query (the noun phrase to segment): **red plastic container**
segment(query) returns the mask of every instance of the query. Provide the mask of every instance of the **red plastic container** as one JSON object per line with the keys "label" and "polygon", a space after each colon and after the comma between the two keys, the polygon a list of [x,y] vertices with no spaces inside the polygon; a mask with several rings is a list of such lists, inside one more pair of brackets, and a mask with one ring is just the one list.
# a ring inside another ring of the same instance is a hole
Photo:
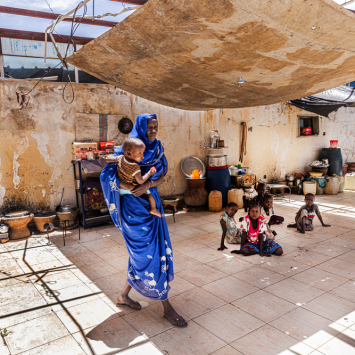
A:
{"label": "red plastic container", "polygon": [[114,142],[99,142],[99,145],[100,149],[106,149],[113,148],[114,146]]}
{"label": "red plastic container", "polygon": [[337,148],[338,140],[330,140],[330,148]]}
{"label": "red plastic container", "polygon": [[305,127],[304,129],[303,127],[302,134],[303,135],[312,135],[312,127]]}

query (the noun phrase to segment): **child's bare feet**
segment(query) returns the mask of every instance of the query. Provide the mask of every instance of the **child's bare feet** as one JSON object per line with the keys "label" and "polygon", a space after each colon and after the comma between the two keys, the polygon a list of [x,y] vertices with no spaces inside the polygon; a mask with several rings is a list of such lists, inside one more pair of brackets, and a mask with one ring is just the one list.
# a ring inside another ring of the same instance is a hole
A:
{"label": "child's bare feet", "polygon": [[155,208],[156,209],[151,209],[150,214],[160,217],[162,217],[161,213]]}

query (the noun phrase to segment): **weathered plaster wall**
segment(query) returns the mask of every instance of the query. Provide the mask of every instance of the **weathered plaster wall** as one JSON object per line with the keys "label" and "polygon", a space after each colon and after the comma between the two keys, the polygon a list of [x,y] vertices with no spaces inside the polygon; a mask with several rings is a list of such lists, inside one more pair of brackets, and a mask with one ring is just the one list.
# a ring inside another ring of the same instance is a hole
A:
{"label": "weathered plaster wall", "polygon": [[[146,112],[153,112],[157,114],[160,122],[159,138],[165,147],[170,167],[166,182],[160,189],[160,195],[181,194],[186,190],[186,181],[180,169],[180,162],[184,156],[192,154],[205,159],[205,151],[203,147],[208,144],[209,130],[217,128],[228,146],[228,164],[238,164],[240,140],[240,123],[244,121],[252,128],[252,132],[248,132],[247,149],[244,165],[250,166],[260,179],[266,174],[267,179],[283,177],[287,173],[302,171],[317,157],[320,148],[329,146],[329,139],[338,139],[344,155],[355,161],[355,147],[354,138],[355,130],[354,109],[341,109],[329,119],[323,118],[320,127],[320,137],[297,137],[297,115],[307,113],[294,107],[284,104],[243,109],[198,112],[184,111],[160,105],[137,97],[108,85],[96,85],[74,84],[75,100],[71,105],[63,103],[62,96],[63,83],[40,83],[32,94],[28,107],[20,108],[17,102],[15,93],[5,84],[0,84],[0,140],[2,149],[0,151],[0,207],[5,211],[26,208],[33,211],[53,209],[59,202],[63,186],[65,188],[64,203],[75,203],[73,173],[71,163],[71,142],[75,140],[75,116],[76,112],[112,114],[125,114],[133,120],[139,114]],[[10,81],[18,91],[25,92],[32,87],[33,82]]]}

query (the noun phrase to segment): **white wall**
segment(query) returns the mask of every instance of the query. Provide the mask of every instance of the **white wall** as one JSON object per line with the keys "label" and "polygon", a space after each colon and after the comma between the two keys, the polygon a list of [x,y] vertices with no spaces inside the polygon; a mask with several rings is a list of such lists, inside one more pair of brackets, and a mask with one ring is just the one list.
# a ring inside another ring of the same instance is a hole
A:
{"label": "white wall", "polygon": [[[238,164],[241,139],[241,122],[246,122],[253,132],[248,132],[247,147],[247,154],[243,165],[250,166],[260,179],[266,174],[268,180],[275,178],[284,178],[286,173],[304,172],[312,161],[316,159],[322,147],[329,147],[329,139],[337,139],[345,157],[355,162],[355,144],[353,139],[355,131],[354,108],[341,109],[329,118],[321,118],[319,137],[298,137],[298,115],[308,113],[286,104],[281,104],[234,110],[217,110],[205,112],[193,112],[174,109],[147,101],[108,85],[74,84],[75,100],[71,105],[63,103],[62,96],[63,83],[40,83],[32,94],[28,107],[19,108],[15,94],[7,85],[0,83],[0,205],[4,211],[25,208],[35,211],[53,210],[59,202],[63,186],[65,189],[65,203],[75,203],[75,197],[73,175],[71,164],[71,142],[75,140],[75,116],[77,112],[127,115],[134,121],[136,116],[145,112],[157,113],[160,125],[159,138],[165,147],[170,169],[166,181],[159,190],[161,195],[182,194],[187,187],[185,178],[180,169],[181,159],[187,155],[196,155],[205,160],[205,151],[203,147],[208,144],[209,130],[218,129],[228,148],[228,164]],[[34,84],[29,81],[9,81],[18,91],[25,92]]]}

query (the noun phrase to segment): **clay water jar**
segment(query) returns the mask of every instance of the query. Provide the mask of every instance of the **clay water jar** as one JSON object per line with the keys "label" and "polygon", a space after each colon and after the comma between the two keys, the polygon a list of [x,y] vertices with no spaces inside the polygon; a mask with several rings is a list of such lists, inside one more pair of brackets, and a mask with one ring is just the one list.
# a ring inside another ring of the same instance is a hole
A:
{"label": "clay water jar", "polygon": [[206,205],[208,201],[208,193],[206,189],[205,188],[204,189],[206,180],[205,178],[199,179],[193,179],[187,178],[186,181],[187,181],[188,189],[185,193],[184,196],[184,202],[189,206],[194,206],[194,207]]}
{"label": "clay water jar", "polygon": [[9,239],[12,240],[17,240],[27,238],[31,236],[30,231],[27,226],[29,222],[33,219],[34,215],[32,214],[27,214],[20,216],[6,217],[6,216],[2,218],[2,222],[9,227]]}

